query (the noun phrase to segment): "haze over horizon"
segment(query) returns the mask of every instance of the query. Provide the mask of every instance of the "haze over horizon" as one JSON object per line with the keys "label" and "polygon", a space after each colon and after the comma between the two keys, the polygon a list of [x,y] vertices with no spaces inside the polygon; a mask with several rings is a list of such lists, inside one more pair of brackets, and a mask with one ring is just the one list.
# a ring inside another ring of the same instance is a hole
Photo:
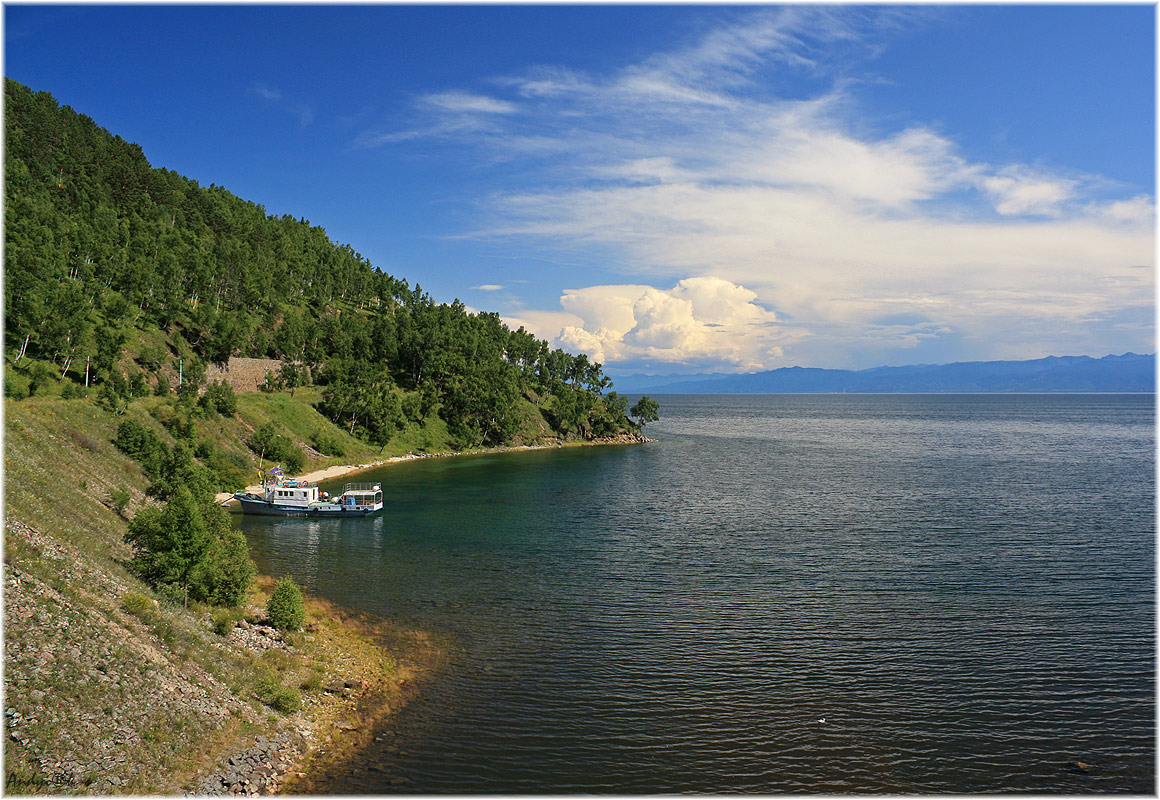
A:
{"label": "haze over horizon", "polygon": [[835,369],[1155,351],[1155,8],[1150,6],[505,6],[5,6],[6,75],[65,103],[143,149],[150,162],[264,205],[268,213],[307,218],[387,271],[448,302],[455,298],[605,364],[609,374],[751,372],[798,364]]}

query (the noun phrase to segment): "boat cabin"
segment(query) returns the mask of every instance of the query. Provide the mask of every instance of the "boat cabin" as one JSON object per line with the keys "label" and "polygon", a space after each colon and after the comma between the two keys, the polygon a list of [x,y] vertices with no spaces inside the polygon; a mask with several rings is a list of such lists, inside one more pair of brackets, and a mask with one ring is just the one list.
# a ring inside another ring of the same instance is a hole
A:
{"label": "boat cabin", "polygon": [[266,500],[281,505],[299,505],[306,506],[319,501],[319,488],[315,485],[308,485],[300,481],[284,481],[269,488]]}
{"label": "boat cabin", "polygon": [[345,485],[343,493],[333,501],[347,507],[353,507],[370,510],[377,510],[383,506],[383,494],[379,483],[349,483]]}

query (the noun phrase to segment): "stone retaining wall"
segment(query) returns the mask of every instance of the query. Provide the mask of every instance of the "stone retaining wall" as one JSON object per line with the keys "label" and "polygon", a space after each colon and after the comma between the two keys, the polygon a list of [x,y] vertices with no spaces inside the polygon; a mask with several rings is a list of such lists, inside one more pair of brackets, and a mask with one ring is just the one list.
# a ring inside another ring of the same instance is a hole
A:
{"label": "stone retaining wall", "polygon": [[236,393],[258,391],[258,387],[265,382],[267,371],[277,374],[283,362],[277,359],[266,359],[231,357],[224,369],[216,364],[209,365],[206,370],[206,382],[221,380],[228,384]]}

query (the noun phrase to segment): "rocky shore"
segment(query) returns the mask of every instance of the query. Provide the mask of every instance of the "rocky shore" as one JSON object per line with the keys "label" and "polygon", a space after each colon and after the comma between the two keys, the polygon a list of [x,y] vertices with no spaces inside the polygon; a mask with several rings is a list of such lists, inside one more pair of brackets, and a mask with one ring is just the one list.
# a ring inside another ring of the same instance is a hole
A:
{"label": "rocky shore", "polygon": [[302,733],[296,730],[283,732],[271,738],[264,736],[259,737],[253,746],[233,755],[215,772],[201,779],[194,794],[200,796],[215,796],[230,795],[247,796],[277,794],[282,787],[285,776],[298,762],[306,752],[307,742]]}
{"label": "rocky shore", "polygon": [[[4,581],[5,631],[5,762],[9,794],[142,794],[255,795],[281,792],[288,780],[304,780],[303,761],[322,748],[331,754],[356,746],[412,695],[425,667],[438,656],[425,635],[354,615],[316,598],[307,598],[307,630],[287,635],[261,622],[262,602],[252,603],[226,636],[214,630],[213,617],[158,606],[138,615],[126,611],[121,600],[134,589],[132,581],[88,558],[83,551],[10,517],[5,522],[7,548]],[[255,691],[255,676],[267,674],[301,698],[298,709],[276,714]],[[255,600],[274,583],[265,578]]]}

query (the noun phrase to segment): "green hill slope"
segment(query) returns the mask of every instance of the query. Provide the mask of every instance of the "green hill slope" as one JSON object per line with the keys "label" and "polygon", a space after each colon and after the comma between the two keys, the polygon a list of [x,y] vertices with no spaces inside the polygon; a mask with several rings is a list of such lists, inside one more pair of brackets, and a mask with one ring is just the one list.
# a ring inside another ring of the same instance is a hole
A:
{"label": "green hill slope", "polygon": [[[634,430],[600,365],[549,346],[524,330],[511,331],[494,313],[470,313],[461,303],[439,304],[417,286],[379,271],[351,247],[332,242],[324,230],[300,218],[268,216],[262,206],[149,164],[141,150],[42,92],[5,80],[6,253],[5,312],[6,391],[11,398],[34,392],[99,397],[110,409],[127,399],[202,383],[207,364],[228,362],[231,356],[278,359],[283,365],[271,383],[291,388],[309,383],[321,387],[315,406],[325,416],[375,447],[389,446],[411,426],[441,420],[454,450],[521,443],[536,430],[552,439],[592,439]],[[530,425],[528,403],[540,414]]]}

